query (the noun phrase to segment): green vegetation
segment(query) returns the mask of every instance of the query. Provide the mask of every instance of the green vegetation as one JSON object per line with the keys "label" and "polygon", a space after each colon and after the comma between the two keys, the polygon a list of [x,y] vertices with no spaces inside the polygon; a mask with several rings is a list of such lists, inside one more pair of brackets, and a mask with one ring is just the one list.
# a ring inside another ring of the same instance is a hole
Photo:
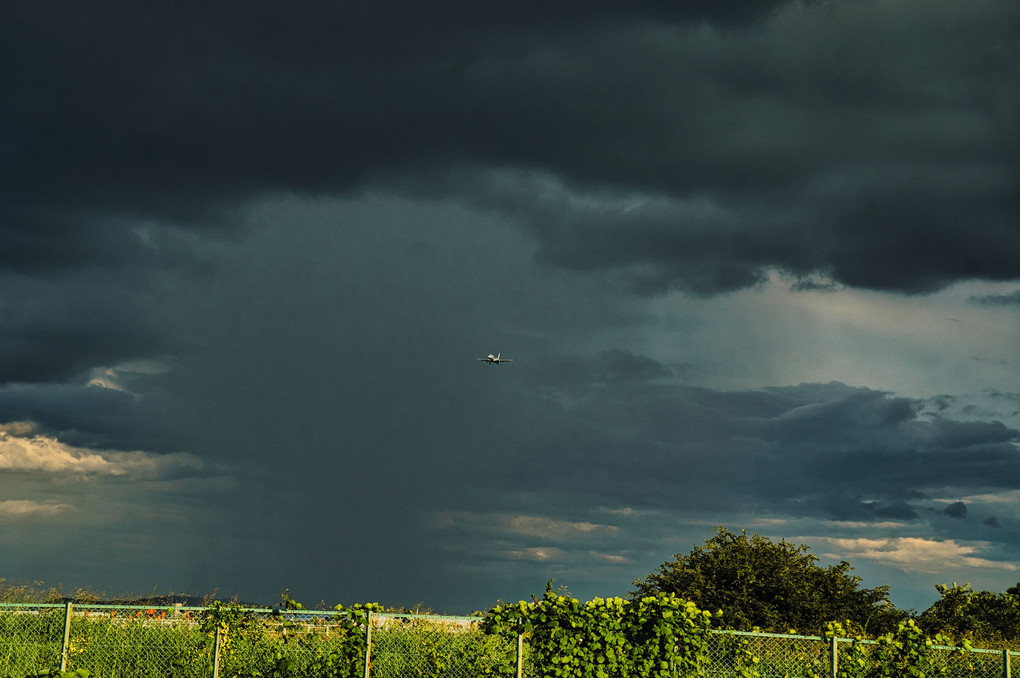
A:
{"label": "green vegetation", "polygon": [[[64,604],[0,604],[0,677],[17,678],[51,676],[111,678],[209,678],[216,666],[217,676],[236,678],[363,678],[368,657],[373,678],[515,678],[520,647],[524,677],[591,678],[671,678],[684,675],[712,675],[721,678],[870,678],[954,676],[1002,676],[1003,652],[978,652],[939,647],[951,641],[943,636],[928,637],[913,619],[901,622],[896,630],[872,640],[848,639],[846,630],[837,623],[828,624],[825,637],[734,632],[710,629],[714,616],[689,602],[665,593],[634,600],[596,598],[586,603],[547,588],[542,599],[493,607],[483,618],[454,618],[377,612],[379,605],[340,606],[332,612],[306,612],[298,604],[282,610],[252,609],[217,603],[207,608],[150,608],[91,605],[73,607],[69,628]],[[838,672],[832,673],[832,649],[837,648]],[[64,656],[70,671],[60,672]],[[66,627],[69,643],[61,646]]]}
{"label": "green vegetation", "polygon": [[720,526],[713,537],[687,555],[678,555],[642,580],[634,581],[633,599],[663,592],[689,600],[702,608],[721,612],[718,627],[736,630],[760,630],[782,632],[820,633],[828,621],[840,621],[859,633],[881,634],[893,630],[908,614],[897,610],[888,599],[889,587],[861,588],[859,577],[850,574],[852,567],[847,561],[823,568],[807,546],[790,544],[784,540],[777,543],[756,534],[736,534]]}
{"label": "green vegetation", "polygon": [[[888,587],[863,588],[847,562],[823,568],[805,546],[719,529],[704,545],[663,564],[656,572],[637,582],[630,598],[599,598],[583,603],[548,584],[542,598],[497,606],[473,618],[449,618],[382,609],[378,604],[339,605],[328,611],[308,611],[285,591],[277,609],[253,609],[209,599],[199,608],[173,603],[141,607],[98,604],[99,594],[80,589],[69,595],[39,582],[17,586],[0,579],[0,677],[133,678],[155,677],[208,678],[214,672],[235,678],[363,678],[368,658],[372,677],[455,678],[516,678],[519,659],[526,678],[616,678],[620,676],[658,678],[709,673],[732,678],[783,676],[787,678],[869,678],[1002,675],[1002,664],[1020,641],[1020,583],[1002,593],[975,591],[968,585],[936,586],[941,598],[920,615],[896,609],[888,599]],[[971,651],[972,645],[1000,651]],[[833,649],[839,666],[833,674]]]}
{"label": "green vegetation", "polygon": [[280,609],[251,609],[215,601],[207,608],[146,608],[134,606],[88,605],[72,606],[66,649],[66,664],[79,673],[60,673],[67,608],[57,604],[0,604],[0,676],[11,678],[88,675],[98,678],[209,678],[215,665],[219,675],[234,678],[363,678],[368,647],[369,614],[380,615],[372,622],[372,675],[429,678],[441,676],[511,676],[516,662],[515,647],[479,630],[479,620],[387,614],[376,603],[337,607],[332,611],[308,611],[285,595]]}
{"label": "green vegetation", "polygon": [[712,616],[691,603],[666,594],[645,597],[635,601],[597,598],[584,604],[573,598],[551,591],[551,581],[542,599],[531,602],[496,606],[486,617],[482,630],[511,639],[522,633],[527,635],[530,661],[556,676],[567,678],[608,678],[612,676],[633,676],[639,678],[664,678],[696,670],[707,663],[709,631]]}
{"label": "green vegetation", "polygon": [[0,603],[52,603],[68,601],[86,603],[94,603],[99,601],[102,595],[90,589],[78,588],[69,594],[64,592],[62,586],[46,586],[44,582],[40,581],[18,584],[8,583],[5,578],[0,577]]}
{"label": "green vegetation", "polygon": [[941,598],[919,616],[918,621],[922,629],[929,634],[943,634],[960,641],[979,643],[987,647],[999,647],[1016,646],[1020,641],[1020,583],[998,594],[987,591],[974,591],[969,585],[959,586],[954,582],[953,586],[941,585],[935,586]]}

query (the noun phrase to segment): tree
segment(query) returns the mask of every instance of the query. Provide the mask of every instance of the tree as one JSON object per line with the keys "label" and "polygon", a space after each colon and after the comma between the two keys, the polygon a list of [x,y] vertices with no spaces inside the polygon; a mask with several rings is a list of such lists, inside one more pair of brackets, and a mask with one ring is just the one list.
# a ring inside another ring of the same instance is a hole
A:
{"label": "tree", "polygon": [[797,631],[807,633],[819,633],[826,622],[839,621],[858,633],[878,634],[893,630],[908,614],[896,609],[888,599],[889,587],[860,588],[860,577],[849,574],[853,567],[846,561],[823,568],[805,545],[794,545],[783,540],[777,543],[756,534],[734,533],[720,526],[714,536],[685,556],[680,554],[660,566],[657,571],[633,583],[636,588],[630,595],[635,598],[660,592],[673,593],[692,602],[703,610],[721,611],[720,626],[737,630]]}
{"label": "tree", "polygon": [[998,594],[987,591],[975,592],[969,584],[959,586],[954,582],[952,586],[942,585],[935,586],[941,598],[921,614],[919,621],[922,628],[929,634],[943,633],[958,641],[966,640],[985,643],[1006,643],[1020,641],[1020,583]]}

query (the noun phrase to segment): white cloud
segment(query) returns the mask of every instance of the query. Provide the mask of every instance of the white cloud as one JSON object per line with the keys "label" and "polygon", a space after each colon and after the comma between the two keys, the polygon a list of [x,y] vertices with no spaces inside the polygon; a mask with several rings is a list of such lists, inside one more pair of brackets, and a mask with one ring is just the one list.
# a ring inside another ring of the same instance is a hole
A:
{"label": "white cloud", "polygon": [[64,512],[73,508],[71,504],[61,503],[45,503],[28,500],[6,500],[0,502],[0,519],[15,519],[33,516],[49,516]]}
{"label": "white cloud", "polygon": [[962,543],[952,540],[941,541],[914,537],[886,538],[833,538],[817,537],[797,537],[807,543],[826,543],[836,552],[822,554],[826,557],[840,560],[867,559],[910,573],[935,574],[954,568],[975,568],[1014,571],[1020,570],[1020,565],[1009,562],[990,560],[972,555],[988,547],[988,542],[975,542]]}
{"label": "white cloud", "polygon": [[763,527],[783,525],[787,524],[789,521],[784,518],[751,518],[743,522],[745,522],[748,527]]}
{"label": "white cloud", "polygon": [[[988,493],[966,496],[958,500],[968,504],[973,503],[1006,504],[1015,505],[1020,505],[1020,490],[1011,490],[993,493]],[[957,500],[955,500],[943,500],[949,502]]]}
{"label": "white cloud", "polygon": [[825,524],[835,527],[853,529],[889,529],[906,527],[906,523],[894,521],[871,522],[859,521],[825,521]]}
{"label": "white cloud", "polygon": [[589,555],[593,558],[614,564],[626,564],[634,562],[630,559],[618,554],[610,554],[593,551],[589,551]]}
{"label": "white cloud", "polygon": [[96,451],[65,444],[55,438],[34,433],[35,427],[31,422],[0,423],[0,471],[30,472],[88,477],[106,476],[111,477],[149,478],[160,477],[184,470],[197,470],[203,466],[202,461],[193,455],[178,453],[162,455],[137,451]]}
{"label": "white cloud", "polygon": [[519,515],[504,517],[500,522],[500,526],[505,530],[517,534],[542,537],[553,539],[558,538],[569,538],[599,532],[614,532],[618,529],[614,526],[585,522],[560,521],[536,516]]}
{"label": "white cloud", "polygon": [[619,528],[611,525],[581,521],[566,521],[531,515],[479,514],[467,512],[446,512],[435,515],[431,525],[438,528],[461,527],[468,525],[479,525],[490,531],[497,530],[512,534],[551,539],[571,539],[593,534],[616,533]]}
{"label": "white cloud", "polygon": [[170,370],[167,366],[159,362],[148,360],[136,360],[109,367],[97,367],[92,370],[87,386],[96,387],[119,391],[133,396],[137,398],[142,397],[129,389],[127,383],[141,376],[165,373]]}
{"label": "white cloud", "polygon": [[507,551],[506,554],[509,558],[517,560],[525,560],[539,562],[545,562],[562,559],[566,553],[562,549],[551,547],[533,547],[523,549]]}

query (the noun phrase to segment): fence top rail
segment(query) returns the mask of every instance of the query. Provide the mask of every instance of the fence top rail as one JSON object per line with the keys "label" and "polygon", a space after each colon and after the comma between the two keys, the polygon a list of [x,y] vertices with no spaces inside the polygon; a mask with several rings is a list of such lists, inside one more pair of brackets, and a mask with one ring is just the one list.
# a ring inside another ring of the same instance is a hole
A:
{"label": "fence top rail", "polygon": [[[710,633],[714,634],[739,636],[773,638],[793,640],[806,640],[818,642],[831,642],[831,639],[827,639],[823,636],[812,636],[789,634],[712,629]],[[1012,656],[1020,656],[1020,651],[1004,649],[967,648],[955,646],[932,645],[930,649],[944,651],[954,651],[993,654],[1001,655],[1005,652]],[[869,639],[858,639],[835,637],[836,643],[847,643],[876,644],[877,641]]]}
{"label": "fence top rail", "polygon": [[967,648],[950,646],[932,645],[931,649],[943,651],[956,651],[1002,655],[1003,653],[1007,653],[1011,656],[1020,656],[1020,651],[1016,651],[1005,649]]}
{"label": "fence top rail", "polygon": [[372,614],[373,618],[386,618],[390,619],[403,618],[414,618],[426,620],[465,623],[481,623],[484,617],[455,616],[414,613],[373,612]]}
{"label": "fence top rail", "polygon": [[[202,612],[210,610],[211,606],[158,605],[133,605],[86,603],[71,602],[75,611],[87,610],[132,611]],[[476,616],[454,616],[404,612],[373,612],[371,617],[382,619],[406,619],[465,624],[481,623],[484,618]],[[239,611],[279,617],[300,618],[324,618],[335,617],[342,613],[335,610],[290,610],[268,607],[237,607]],[[710,634],[819,642],[832,642],[830,637],[716,629],[711,629]],[[1020,651],[1005,649],[968,648],[938,645],[931,645],[932,650],[1007,655],[1011,657],[1020,657]],[[64,610],[68,603],[20,603],[0,602],[0,611],[41,609]],[[875,644],[876,640],[835,637],[837,643]]]}
{"label": "fence top rail", "polygon": [[[742,631],[719,629],[711,629],[710,634],[729,635],[771,638],[778,638],[794,640],[805,640],[825,642],[825,638],[821,636],[814,636],[765,632]],[[841,641],[845,639],[837,639]]]}
{"label": "fence top rail", "polygon": [[[441,615],[406,612],[371,612],[372,619],[417,619],[428,621],[466,623],[480,623],[484,618],[478,617]],[[278,615],[293,616],[301,616],[305,615],[314,616],[334,617],[345,613],[348,611],[324,610],[320,611],[306,610],[285,610],[277,608],[239,608],[243,611],[267,613]],[[196,608],[201,610],[206,608]]]}
{"label": "fence top rail", "polygon": [[[85,603],[76,603],[71,601],[74,611],[99,609],[110,610],[133,610],[203,611],[211,609],[207,606],[150,605],[103,604]],[[29,608],[34,609],[65,609],[68,603],[0,603],[0,611],[10,608],[19,609]]]}
{"label": "fence top rail", "polygon": [[[203,612],[211,609],[211,606],[194,606],[158,604],[151,605],[139,604],[118,604],[76,603],[72,601],[74,611],[89,610],[172,611]],[[328,610],[292,610],[269,607],[236,607],[237,611],[276,616],[299,617],[334,617],[342,614],[346,611]],[[463,623],[481,623],[482,617],[440,615],[408,612],[373,612],[372,617],[377,618],[400,619],[416,619]],[[0,611],[7,609],[65,609],[67,603],[0,603]]]}

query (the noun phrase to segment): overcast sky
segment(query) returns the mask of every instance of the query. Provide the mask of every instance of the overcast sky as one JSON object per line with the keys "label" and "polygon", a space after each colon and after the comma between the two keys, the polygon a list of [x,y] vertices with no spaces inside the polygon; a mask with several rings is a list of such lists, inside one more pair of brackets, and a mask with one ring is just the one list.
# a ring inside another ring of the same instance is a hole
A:
{"label": "overcast sky", "polygon": [[[923,611],[937,596],[934,585],[956,581],[999,593],[1020,580],[1020,6],[1003,0],[745,0],[741,2],[429,2],[311,3],[5,0],[0,15],[0,577],[121,593],[210,593],[272,604],[286,587],[305,604],[377,602],[462,613],[541,592],[550,577],[579,597],[623,595],[661,563],[702,543],[718,525],[809,545],[824,564],[849,559],[868,587],[890,584],[895,604]],[[474,360],[491,352],[515,359],[498,367]]]}

